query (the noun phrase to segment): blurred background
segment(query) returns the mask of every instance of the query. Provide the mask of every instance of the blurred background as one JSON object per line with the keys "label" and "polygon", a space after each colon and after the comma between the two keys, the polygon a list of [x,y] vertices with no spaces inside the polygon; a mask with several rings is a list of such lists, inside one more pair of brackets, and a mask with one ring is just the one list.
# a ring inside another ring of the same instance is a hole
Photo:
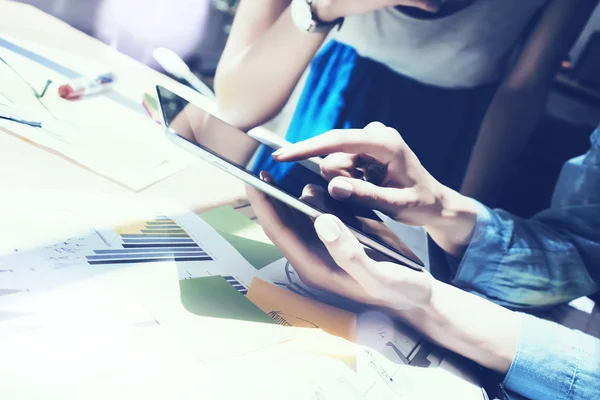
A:
{"label": "blurred background", "polygon": [[137,60],[158,69],[158,65],[152,60],[152,51],[158,47],[167,47],[179,55],[197,72],[209,77],[213,74],[225,43],[236,5],[239,0],[60,0],[27,0],[19,2],[30,4],[60,19],[74,27],[98,39]]}
{"label": "blurred background", "polygon": [[[162,70],[151,55],[156,47],[165,47],[173,51],[185,60],[195,74],[210,86],[232,22],[238,0],[24,0],[20,2],[30,4],[60,19],[78,29],[106,43],[123,53],[157,70]],[[583,153],[589,146],[589,134],[597,125],[600,118],[600,7],[598,7],[579,39],[565,58],[561,72],[557,75],[552,94],[549,100],[545,118],[541,121],[526,150],[512,169],[510,182],[496,205],[523,216],[528,216],[548,206],[553,187],[563,162],[576,155]],[[268,126],[272,129],[284,135],[294,103],[293,98],[279,117]]]}

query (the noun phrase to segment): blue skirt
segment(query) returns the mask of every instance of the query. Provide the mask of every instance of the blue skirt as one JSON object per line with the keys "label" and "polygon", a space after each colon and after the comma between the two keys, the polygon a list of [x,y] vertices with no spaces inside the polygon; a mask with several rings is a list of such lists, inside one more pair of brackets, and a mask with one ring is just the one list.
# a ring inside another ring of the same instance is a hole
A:
{"label": "blue skirt", "polygon": [[[312,62],[309,74],[286,137],[288,141],[295,143],[334,129],[351,128],[362,128],[371,122],[378,121],[399,131],[405,141],[416,154],[426,169],[440,182],[459,191],[481,123],[497,87],[497,83],[464,89],[449,89],[427,85],[397,73],[382,64],[361,56],[351,47],[333,40],[320,51]],[[291,172],[289,164],[277,164],[271,157],[271,150],[263,147],[259,152],[253,170],[269,170],[277,181]],[[309,172],[303,171],[294,171],[294,175]]]}

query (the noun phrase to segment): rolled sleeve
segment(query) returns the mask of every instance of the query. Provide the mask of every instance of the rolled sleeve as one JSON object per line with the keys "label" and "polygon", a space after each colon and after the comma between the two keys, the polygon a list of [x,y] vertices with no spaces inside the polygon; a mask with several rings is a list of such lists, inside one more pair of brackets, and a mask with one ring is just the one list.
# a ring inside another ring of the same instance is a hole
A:
{"label": "rolled sleeve", "polygon": [[499,219],[497,214],[479,202],[472,200],[477,206],[477,220],[471,241],[458,267],[452,283],[463,289],[470,291],[470,289],[489,295],[495,289],[492,284],[501,264],[512,235],[512,226],[507,226],[507,222]]}
{"label": "rolled sleeve", "polygon": [[584,399],[600,398],[600,340],[584,334],[579,331],[571,330],[560,325],[528,315],[522,314],[523,321],[521,334],[517,351],[511,366],[502,384],[504,390],[508,398],[520,398],[514,394],[532,399],[571,399],[575,400]]}
{"label": "rolled sleeve", "polygon": [[590,150],[584,155],[573,159],[564,165],[556,187],[551,208],[543,211],[528,219],[520,218],[502,210],[491,210],[476,201],[477,219],[473,237],[462,260],[446,259],[454,275],[451,280],[454,285],[507,307],[523,310],[554,306],[597,291],[600,280],[600,269],[597,262],[600,256],[600,128],[592,134]]}
{"label": "rolled sleeve", "polygon": [[595,221],[600,212],[600,204],[568,208],[568,212],[561,210],[551,210],[532,219],[524,220],[501,210],[491,210],[480,203],[476,203],[478,214],[473,236],[452,280],[455,286],[512,309],[526,310],[552,306],[594,293],[598,286],[590,274],[596,270],[594,261],[600,253],[598,234],[600,227]]}

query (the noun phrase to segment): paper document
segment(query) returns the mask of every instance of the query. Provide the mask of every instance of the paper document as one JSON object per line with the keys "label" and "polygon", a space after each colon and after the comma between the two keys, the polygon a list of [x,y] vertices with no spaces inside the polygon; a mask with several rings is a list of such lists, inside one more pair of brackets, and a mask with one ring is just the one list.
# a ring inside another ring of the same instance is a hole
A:
{"label": "paper document", "polygon": [[[44,305],[64,299],[63,294],[76,291],[82,296],[81,301],[73,300],[72,307],[79,308],[93,300],[86,297],[87,291],[92,297],[95,289],[101,288],[105,297],[121,293],[125,303],[115,313],[124,312],[129,325],[149,326],[154,323],[176,335],[176,341],[198,360],[209,361],[227,359],[290,340],[290,333],[245,298],[246,289],[257,269],[248,263],[235,249],[204,221],[175,202],[167,199],[138,198],[134,196],[50,191],[17,191],[4,189],[0,204],[5,213],[0,234],[0,327],[4,321],[14,324],[22,322],[21,328],[39,324],[22,320],[36,314],[47,315],[51,311],[71,309],[62,305],[57,308]],[[111,301],[104,312],[111,314]],[[101,308],[102,300],[94,300],[97,304]]]}
{"label": "paper document", "polygon": [[284,326],[290,326],[320,329],[332,335],[352,341],[356,339],[356,315],[350,312],[332,307],[298,295],[292,292],[255,278],[248,289],[247,298],[260,308],[278,323]]}
{"label": "paper document", "polygon": [[[35,342],[39,338],[83,338],[74,345],[67,339],[56,340],[65,348],[65,354],[88,354],[92,357],[101,357],[91,348],[95,345],[91,331],[106,332],[112,341],[106,354],[118,353],[121,337],[135,347],[138,343],[166,345],[170,343],[194,360],[214,363],[243,357],[308,354],[328,357],[343,362],[315,381],[310,375],[297,376],[297,382],[306,382],[307,395],[335,398],[331,393],[348,393],[359,399],[436,398],[448,393],[460,399],[482,399],[481,390],[469,363],[454,357],[427,342],[416,332],[380,312],[358,307],[304,285],[292,265],[283,258],[266,266],[250,264],[206,221],[170,200],[69,192],[1,190],[0,206],[5,212],[0,238],[0,335],[4,348],[27,349],[25,337]],[[29,376],[20,363],[3,376]],[[157,360],[176,362],[175,358],[156,348]],[[37,349],[47,360],[57,355],[50,350]],[[295,375],[281,372],[280,382],[290,382]],[[84,329],[76,325],[78,321],[89,325]],[[237,233],[244,234],[250,227],[246,226]],[[122,354],[137,354],[134,348]]]}
{"label": "paper document", "polygon": [[0,282],[0,289],[29,291],[49,289],[114,270],[138,264],[166,263],[173,266],[173,272],[183,279],[214,274],[227,275],[233,271],[247,282],[256,270],[228,243],[204,221],[175,202],[164,199],[138,199],[131,196],[102,195],[52,191],[24,191],[4,190],[0,205],[3,210],[9,210],[3,218],[3,228],[0,232],[0,268],[3,272]]}
{"label": "paper document", "polygon": [[[480,399],[482,393],[472,369],[474,365],[450,358],[446,359],[446,352],[430,344],[412,329],[395,321],[387,315],[377,311],[367,311],[356,314],[320,303],[259,279],[253,279],[246,297],[259,307],[281,325],[294,327],[318,329],[338,339],[337,341],[323,337],[315,336],[308,338],[300,334],[296,336],[300,352],[333,357],[348,364],[350,348],[354,352],[353,363],[357,373],[356,383],[360,383],[360,398],[368,399],[403,398],[437,398],[448,390],[452,393],[461,393],[460,399]],[[431,390],[432,379],[443,380],[444,387],[436,385]],[[343,345],[347,341],[355,342],[355,346]],[[437,394],[433,397],[423,396],[426,393]],[[311,345],[302,346],[307,340]],[[457,376],[454,371],[460,371],[461,375]]]}
{"label": "paper document", "polygon": [[[259,354],[252,356],[226,363],[215,368],[210,371],[210,393],[214,394],[214,399],[237,399],[336,400],[363,400],[363,389],[359,377],[352,369],[340,362],[329,358],[309,355],[276,355],[266,358]],[[229,384],[233,381],[234,385]]]}
{"label": "paper document", "polygon": [[[0,56],[6,63],[0,62],[0,107],[3,113],[26,115],[32,120],[39,120],[43,127],[38,128],[0,119],[1,127],[41,147],[60,153],[76,162],[93,170],[134,190],[140,190],[178,171],[194,162],[196,158],[166,140],[163,129],[144,113],[141,102],[143,93],[117,80],[107,93],[88,97],[77,101],[71,101],[59,98],[57,86],[70,80],[69,73],[56,66],[59,62],[73,64],[73,68],[80,68],[79,75],[90,76],[103,72],[104,67],[89,60],[83,60],[72,55],[67,56],[53,49],[46,48],[42,51],[39,46],[5,37],[0,37],[0,41],[17,42],[17,49],[32,47],[44,53],[46,64],[31,59],[29,53],[21,54],[16,50],[0,46]],[[36,98],[35,91],[41,91],[47,79],[53,81],[43,97]]]}

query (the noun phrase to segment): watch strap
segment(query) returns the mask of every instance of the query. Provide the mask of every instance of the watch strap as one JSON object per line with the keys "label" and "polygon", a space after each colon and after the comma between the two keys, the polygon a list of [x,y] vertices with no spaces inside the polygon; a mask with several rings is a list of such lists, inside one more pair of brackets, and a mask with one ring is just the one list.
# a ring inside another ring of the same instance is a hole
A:
{"label": "watch strap", "polygon": [[305,0],[307,4],[310,8],[311,13],[311,17],[313,24],[309,27],[308,32],[318,32],[327,31],[337,26],[339,30],[343,23],[344,19],[342,16],[332,21],[324,21],[319,18],[316,11],[316,4],[318,0]]}

